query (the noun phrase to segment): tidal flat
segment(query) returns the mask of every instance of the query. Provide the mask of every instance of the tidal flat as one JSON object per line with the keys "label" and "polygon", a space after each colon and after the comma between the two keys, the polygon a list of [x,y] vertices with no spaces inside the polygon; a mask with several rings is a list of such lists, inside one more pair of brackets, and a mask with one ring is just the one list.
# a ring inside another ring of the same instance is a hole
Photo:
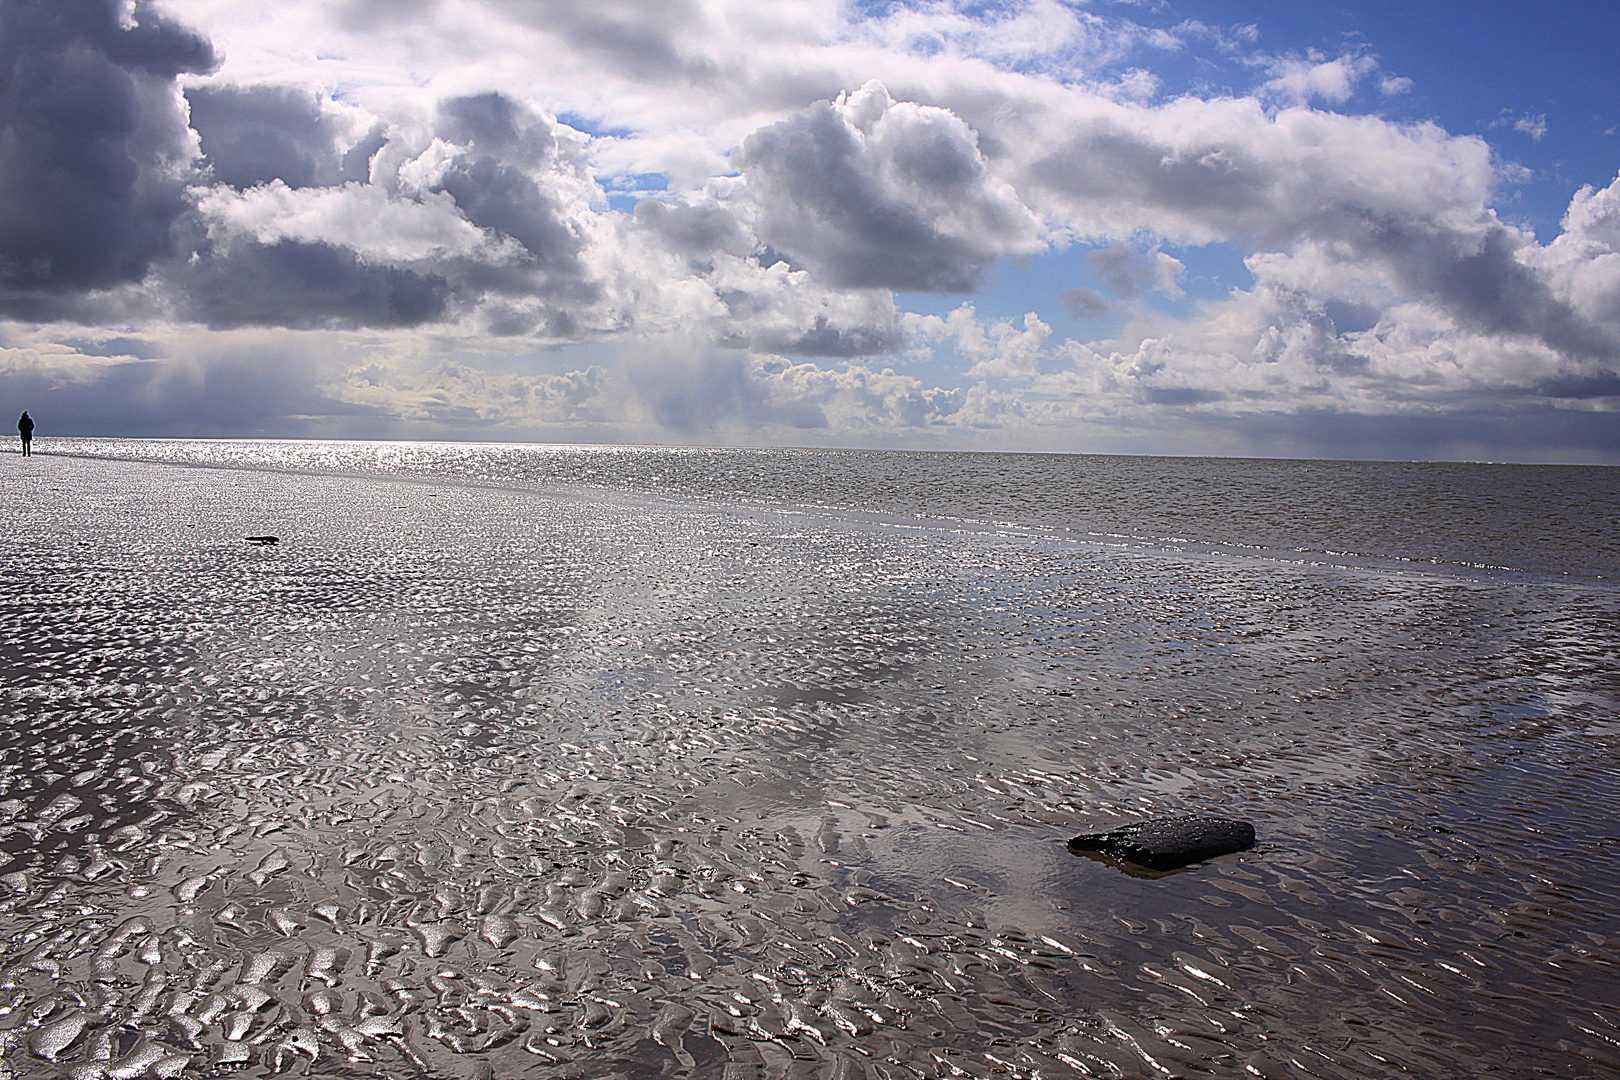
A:
{"label": "tidal flat", "polygon": [[[917,1077],[1594,1077],[1620,1071],[1620,590],[1600,576],[1063,536],[1040,529],[602,489],[69,457],[0,455],[6,519],[0,562],[0,1077],[378,1076],[907,1080]],[[1071,835],[1184,812],[1252,821],[1256,847],[1168,874],[1144,874],[1067,851]]]}

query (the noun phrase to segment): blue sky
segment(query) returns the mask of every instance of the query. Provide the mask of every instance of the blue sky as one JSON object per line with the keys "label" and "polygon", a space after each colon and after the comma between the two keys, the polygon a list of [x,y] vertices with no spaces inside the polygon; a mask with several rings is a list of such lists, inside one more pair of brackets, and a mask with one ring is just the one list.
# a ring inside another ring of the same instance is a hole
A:
{"label": "blue sky", "polygon": [[1620,461],[1620,115],[1613,68],[1620,4],[1424,4],[1001,1],[712,3],[297,0],[255,8],[224,0],[65,0],[57,6],[0,0],[0,134],[0,397],[56,433],[452,438]]}

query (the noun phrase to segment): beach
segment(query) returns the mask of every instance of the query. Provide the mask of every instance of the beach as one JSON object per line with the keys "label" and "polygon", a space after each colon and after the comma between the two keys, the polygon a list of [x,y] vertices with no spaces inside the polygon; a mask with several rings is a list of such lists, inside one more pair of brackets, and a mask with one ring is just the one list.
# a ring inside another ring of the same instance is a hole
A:
{"label": "beach", "polygon": [[[552,455],[529,473],[477,449],[291,459],[265,444],[136,444],[0,455],[8,527],[0,546],[0,700],[7,711],[0,779],[0,1072],[21,1078],[245,1075],[902,1080],[923,1076],[1591,1077],[1620,1069],[1620,860],[1620,594],[1611,575],[1613,529],[1594,518],[1591,541],[1542,542],[1525,513],[1613,519],[1612,473],[1455,473],[1482,490],[1451,536],[1431,519],[1334,544],[1286,522],[1230,524],[1170,503],[1062,518],[1055,508],[968,497],[995,462],[791,459],[806,490],[746,481],[782,458]],[[1164,875],[1069,853],[1072,835],[1187,812],[1252,821],[1256,847]],[[849,468],[883,469],[898,496],[860,508]],[[947,510],[904,504],[905,491],[956,492]],[[1232,483],[1288,483],[1285,466],[1258,466]],[[1175,490],[1197,490],[1197,468],[1182,462]],[[653,483],[684,466],[699,479]]]}

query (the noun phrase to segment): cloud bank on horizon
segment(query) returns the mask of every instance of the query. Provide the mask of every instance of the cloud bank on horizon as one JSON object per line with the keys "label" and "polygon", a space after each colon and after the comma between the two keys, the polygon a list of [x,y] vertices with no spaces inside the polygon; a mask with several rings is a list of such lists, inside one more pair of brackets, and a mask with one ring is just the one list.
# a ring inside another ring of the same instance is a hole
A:
{"label": "cloud bank on horizon", "polygon": [[1158,5],[1012,0],[1003,3],[698,0],[281,0],[0,0],[0,394],[59,434],[303,435],[1620,460],[1620,178],[1571,183],[1559,225],[1544,234],[1500,207],[1531,172],[1506,151],[1556,139],[1545,113],[1502,111],[1483,136],[1402,114],[1414,81],[1380,62],[1375,43],[1346,41],[1337,52],[1266,47],[1264,26],[1213,26]]}

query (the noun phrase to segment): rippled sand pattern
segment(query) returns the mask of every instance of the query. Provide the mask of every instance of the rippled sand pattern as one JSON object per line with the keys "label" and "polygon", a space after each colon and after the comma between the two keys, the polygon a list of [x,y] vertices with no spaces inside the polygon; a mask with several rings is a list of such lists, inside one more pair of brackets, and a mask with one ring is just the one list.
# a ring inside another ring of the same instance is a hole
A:
{"label": "rippled sand pattern", "polygon": [[[0,1076],[113,1078],[243,1075],[904,1080],[914,1077],[1287,1077],[1606,1076],[1620,1067],[1617,594],[1604,584],[1337,568],[769,514],[441,485],[40,458],[0,462],[12,528],[0,542],[0,848]],[[1254,850],[1166,875],[1139,876],[1065,850],[1068,835],[1181,811],[1247,816],[1261,835]]]}

